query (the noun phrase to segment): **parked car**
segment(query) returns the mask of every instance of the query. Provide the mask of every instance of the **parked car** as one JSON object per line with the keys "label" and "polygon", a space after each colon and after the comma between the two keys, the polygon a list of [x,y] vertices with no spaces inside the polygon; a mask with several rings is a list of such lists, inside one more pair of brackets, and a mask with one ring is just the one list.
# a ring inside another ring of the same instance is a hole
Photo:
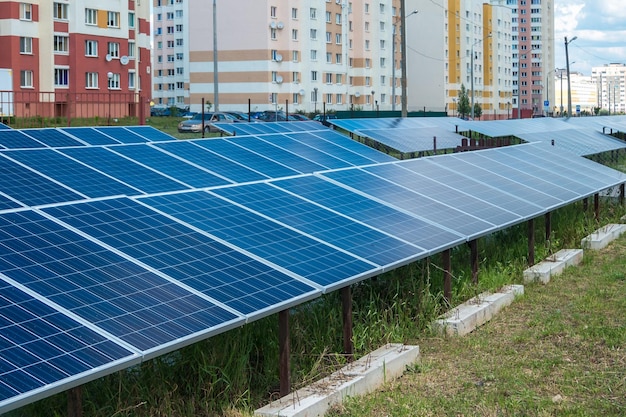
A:
{"label": "parked car", "polygon": [[218,132],[219,130],[211,124],[218,122],[227,123],[231,123],[235,122],[235,118],[229,114],[221,112],[204,113],[204,127],[202,123],[202,113],[198,113],[190,119],[182,121],[178,125],[178,132],[183,133],[202,132],[203,130],[207,133],[212,132]]}
{"label": "parked car", "polygon": [[330,122],[327,120],[337,119],[337,116],[334,114],[318,114],[314,116],[313,120],[321,123],[326,126],[330,126]]}
{"label": "parked car", "polygon": [[258,120],[259,120],[267,122],[274,122],[287,121],[287,116],[285,112],[279,111],[267,110],[262,113],[262,114],[258,116]]}
{"label": "parked car", "polygon": [[248,115],[245,113],[238,111],[227,111],[223,112],[226,113],[232,116],[235,120],[235,122],[247,122],[248,120]]}
{"label": "parked car", "polygon": [[192,119],[194,116],[198,114],[198,112],[193,112],[189,111],[182,114],[182,116],[183,119]]}
{"label": "parked car", "polygon": [[150,112],[150,116],[152,117],[169,116],[171,115],[171,111],[169,107],[164,106],[160,105],[161,106],[154,105],[156,106],[151,107]]}

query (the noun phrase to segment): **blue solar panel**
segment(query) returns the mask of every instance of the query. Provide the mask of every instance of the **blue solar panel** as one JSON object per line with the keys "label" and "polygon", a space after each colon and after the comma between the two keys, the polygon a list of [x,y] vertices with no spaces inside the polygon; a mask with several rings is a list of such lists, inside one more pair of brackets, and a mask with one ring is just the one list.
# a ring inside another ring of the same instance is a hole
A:
{"label": "blue solar panel", "polygon": [[204,168],[209,171],[225,178],[235,183],[241,183],[266,179],[268,178],[266,175],[248,168],[236,162],[208,151],[201,147],[194,144],[193,141],[181,141],[175,142],[158,143],[153,145],[174,155]]}
{"label": "blue solar panel", "polygon": [[263,137],[263,140],[255,137],[236,137],[228,140],[229,142],[248,150],[256,153],[295,170],[301,173],[310,173],[328,169],[326,167],[318,164],[293,153],[276,146],[272,145],[273,138],[281,135],[268,135]]}
{"label": "blue solar panel", "polygon": [[395,161],[396,159],[386,154],[353,140],[348,137],[333,130],[328,130],[324,131],[319,131],[314,134],[341,147],[368,158],[374,163],[378,163]]}
{"label": "blue solar panel", "polygon": [[316,176],[307,176],[275,181],[272,184],[314,202],[378,229],[386,232],[403,240],[432,251],[440,250],[457,245],[465,241],[464,237],[403,212],[354,192]]}
{"label": "blue solar panel", "polygon": [[94,168],[147,193],[152,193],[188,189],[185,185],[129,160],[104,148],[96,147],[85,147],[83,148],[65,148],[60,151],[65,154],[74,158]]}
{"label": "blue solar panel", "polygon": [[176,140],[176,138],[161,131],[151,126],[127,126],[126,129],[145,138],[148,141],[154,142],[155,141],[169,141]]}
{"label": "blue solar panel", "polygon": [[253,122],[249,123],[245,122],[237,123],[215,122],[217,123],[212,123],[212,125],[227,133],[231,135],[241,136],[263,134],[268,133],[267,128],[264,129],[263,127],[266,123],[257,122],[259,123]]}
{"label": "blue solar panel", "polygon": [[372,196],[429,221],[439,224],[461,235],[473,237],[481,235],[490,230],[494,229],[494,225],[442,203],[412,192],[405,188],[369,173],[358,169],[350,169],[352,170],[336,171],[322,174],[327,177],[340,182],[359,191]]}
{"label": "blue solar panel", "polygon": [[92,145],[101,145],[120,144],[120,142],[106,135],[91,127],[74,127],[70,128],[61,128],[61,130],[87,144]]}
{"label": "blue solar panel", "polygon": [[5,124],[0,122],[0,130],[4,130],[11,129],[11,127]]}
{"label": "blue solar panel", "polygon": [[0,214],[0,271],[9,278],[139,349],[145,351],[203,332],[224,326],[237,319],[235,315],[107,249],[31,211]]}
{"label": "blue solar panel", "polygon": [[495,159],[489,159],[484,152],[469,152],[464,154],[462,159],[467,162],[477,166],[486,168],[494,174],[500,175],[512,179],[534,189],[545,193],[556,198],[561,202],[570,201],[578,197],[578,194],[564,187],[548,182],[548,179],[544,179],[537,177],[532,174],[500,162]]}
{"label": "blue solar panel", "polygon": [[443,149],[452,149],[462,145],[463,136],[437,127],[417,127],[415,128],[369,129],[360,130],[356,133],[361,136],[365,136],[396,150],[405,153],[421,151],[431,151]]}
{"label": "blue solar panel", "polygon": [[22,291],[0,279],[0,408],[17,401],[17,397],[31,391],[41,389],[49,385],[57,386],[59,382],[82,373],[93,372],[101,368],[111,367],[112,362],[123,361],[129,366],[140,358],[131,352]]}
{"label": "blue solar panel", "polygon": [[266,141],[271,141],[270,143],[325,167],[329,169],[335,169],[348,167],[352,165],[336,156],[315,148],[313,144],[309,145],[293,138],[287,135],[269,135],[267,136],[260,136],[259,139]]}
{"label": "blue solar panel", "polygon": [[94,128],[99,132],[107,135],[122,143],[126,143],[130,144],[135,143],[143,143],[148,141],[147,139],[123,127],[113,126],[106,127],[100,127]]}
{"label": "blue solar panel", "polygon": [[63,186],[20,165],[0,155],[0,184],[2,184],[2,192],[16,200],[30,206],[78,200],[84,197]]}
{"label": "blue solar panel", "polygon": [[402,168],[402,164],[386,164],[364,168],[364,170],[383,178],[388,181],[431,199],[438,201],[462,212],[466,213],[470,213],[474,216],[494,225],[505,226],[509,226],[520,221],[522,218],[513,212],[505,210],[498,206],[484,201],[473,196],[467,194],[455,188],[440,184],[424,175],[420,175],[420,171],[414,172],[408,171]]}
{"label": "blue solar panel", "polygon": [[207,193],[208,192],[192,192],[142,198],[142,201],[160,210],[264,259],[269,262],[280,266],[329,289],[344,286],[349,282],[364,278],[376,272],[375,265],[359,259],[263,217]]}
{"label": "blue solar panel", "polygon": [[235,187],[230,187],[214,190],[214,193],[244,206],[248,208],[342,249],[381,266],[385,266],[426,255],[424,248],[409,244],[336,213],[311,203],[264,183],[257,183]]}
{"label": "blue solar panel", "polygon": [[351,151],[332,142],[324,139],[317,135],[318,132],[304,132],[302,133],[294,133],[286,134],[289,138],[293,139],[327,154],[329,154],[339,159],[352,166],[357,166],[371,164],[375,162],[373,160],[357,152]]}
{"label": "blue solar panel", "polygon": [[232,308],[244,314],[256,315],[271,307],[285,307],[288,303],[303,302],[305,297],[319,294],[319,290],[244,255],[145,206],[127,199],[97,201],[48,209],[47,212],[109,245]]}
{"label": "blue solar panel", "polygon": [[192,187],[199,188],[228,184],[228,181],[207,171],[161,151],[157,148],[141,144],[143,145],[128,145],[111,147],[110,150],[121,154],[153,169],[163,174],[171,177]]}
{"label": "blue solar panel", "polygon": [[479,199],[526,218],[538,216],[543,213],[543,208],[539,205],[518,197],[503,190],[494,188],[485,184],[470,176],[465,176],[453,169],[447,167],[447,164],[437,163],[442,161],[436,158],[421,158],[411,160],[403,161],[401,165],[403,168],[412,170],[428,177],[438,182],[443,185],[449,185],[454,187],[458,190]]}
{"label": "blue solar panel", "polygon": [[7,129],[2,129],[0,132],[0,145],[6,148],[10,149],[33,148],[41,148],[45,146],[43,144],[28,136],[19,130]]}
{"label": "blue solar panel", "polygon": [[299,174],[299,172],[279,163],[273,161],[259,154],[247,150],[221,139],[206,139],[204,140],[194,140],[194,144],[200,146],[217,154],[235,161],[248,168],[252,169],[265,175],[270,178],[275,178],[291,176]]}
{"label": "blue solar panel", "polygon": [[127,185],[71,159],[51,149],[39,149],[35,150],[24,150],[6,151],[5,155],[35,169],[45,175],[85,195],[93,198],[117,195],[132,195],[141,194],[140,190],[131,187]]}
{"label": "blue solar panel", "polygon": [[49,147],[83,146],[83,143],[79,142],[68,135],[64,134],[62,130],[53,128],[46,128],[42,129],[31,129],[23,130],[23,132]]}

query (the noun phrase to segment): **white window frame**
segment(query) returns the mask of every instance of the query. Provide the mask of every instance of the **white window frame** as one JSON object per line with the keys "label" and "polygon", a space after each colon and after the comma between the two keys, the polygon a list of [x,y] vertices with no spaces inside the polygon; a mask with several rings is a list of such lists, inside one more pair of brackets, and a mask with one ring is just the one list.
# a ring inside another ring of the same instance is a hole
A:
{"label": "white window frame", "polygon": [[109,90],[120,90],[120,74],[118,73],[112,73],[112,77],[107,79],[107,86]]}
{"label": "white window frame", "polygon": [[69,20],[69,4],[65,3],[55,2],[53,4],[53,19],[56,20],[60,20],[65,21]]}
{"label": "white window frame", "polygon": [[128,16],[128,25],[130,29],[134,29],[136,26],[136,17],[135,12],[129,11]]}
{"label": "white window frame", "polygon": [[136,74],[134,70],[130,70],[128,73],[128,86],[129,90],[135,90],[136,88],[137,83],[136,82]]}
{"label": "white window frame", "polygon": [[33,85],[34,78],[34,74],[32,70],[21,70],[20,73],[20,87],[23,88],[34,88],[34,83]]}
{"label": "white window frame", "polygon": [[86,72],[85,75],[85,88],[88,89],[97,89],[99,88],[98,81],[98,75],[100,75],[96,72]]}
{"label": "white window frame", "polygon": [[59,54],[69,54],[69,36],[65,35],[54,35],[53,40],[53,52]]}
{"label": "white window frame", "polygon": [[98,57],[98,41],[96,40],[86,40],[85,43],[85,56],[90,57]]}
{"label": "white window frame", "polygon": [[31,21],[32,21],[33,7],[34,6],[30,3],[20,3],[20,20]]}
{"label": "white window frame", "polygon": [[120,14],[119,12],[111,11],[107,11],[107,27],[112,28],[120,28]]}
{"label": "white window frame", "polygon": [[136,55],[136,45],[135,41],[129,41],[128,44],[128,58],[131,59],[135,59]]}
{"label": "white window frame", "polygon": [[20,54],[25,54],[32,55],[33,53],[33,38],[31,37],[20,37]]}
{"label": "white window frame", "polygon": [[97,26],[98,22],[98,13],[96,9],[89,8],[85,8],[85,23],[86,25],[90,25]]}
{"label": "white window frame", "polygon": [[108,42],[107,45],[107,51],[111,58],[119,58],[120,56],[120,44],[117,42]]}
{"label": "white window frame", "polygon": [[54,67],[54,84],[55,88],[69,88],[69,67]]}

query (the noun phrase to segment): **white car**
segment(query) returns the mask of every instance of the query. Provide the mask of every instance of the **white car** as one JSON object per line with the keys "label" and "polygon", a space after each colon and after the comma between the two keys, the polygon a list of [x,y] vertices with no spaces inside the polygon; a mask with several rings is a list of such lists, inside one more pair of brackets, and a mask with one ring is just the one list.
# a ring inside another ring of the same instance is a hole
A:
{"label": "white car", "polygon": [[212,132],[217,132],[220,130],[213,126],[212,123],[220,122],[225,123],[231,123],[235,122],[235,118],[229,114],[218,112],[204,113],[204,127],[202,123],[203,114],[199,113],[195,115],[190,119],[182,121],[178,125],[178,132],[183,133],[198,133],[203,131],[207,133]]}

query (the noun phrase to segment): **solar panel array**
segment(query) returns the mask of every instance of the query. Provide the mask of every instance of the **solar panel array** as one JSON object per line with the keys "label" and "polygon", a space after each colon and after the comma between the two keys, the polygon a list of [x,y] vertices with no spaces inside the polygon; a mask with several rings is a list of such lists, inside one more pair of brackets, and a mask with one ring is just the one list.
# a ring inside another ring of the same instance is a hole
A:
{"label": "solar panel array", "polygon": [[466,121],[456,118],[442,117],[418,118],[348,119],[330,120],[333,124],[359,136],[364,136],[404,153],[423,151],[430,151],[434,149],[433,137],[437,137],[436,149],[450,149],[460,145],[463,137],[456,132],[472,131],[491,137],[501,137],[514,136],[528,142],[542,142],[552,144],[555,148],[583,156],[626,148],[625,142],[608,135],[609,130],[626,132],[626,116],[615,116],[613,117],[592,117],[565,119],[553,118],[520,119],[485,121]]}
{"label": "solar panel array", "polygon": [[322,124],[315,121],[294,121],[290,122],[255,122],[249,123],[245,122],[231,123],[219,122],[211,124],[227,134],[236,136],[249,135],[259,135],[277,133],[299,132],[306,131],[318,131],[327,130],[327,128]]}
{"label": "solar panel array", "polygon": [[[268,132],[254,136],[174,141],[143,127],[129,128],[70,128],[58,129],[81,145],[50,147],[32,137],[40,146],[0,150],[0,180],[4,183],[0,203],[0,413],[246,323],[305,302],[323,294],[499,230],[626,181],[624,174],[542,144],[534,144],[400,162],[331,130]],[[56,130],[45,139],[64,143]]]}

